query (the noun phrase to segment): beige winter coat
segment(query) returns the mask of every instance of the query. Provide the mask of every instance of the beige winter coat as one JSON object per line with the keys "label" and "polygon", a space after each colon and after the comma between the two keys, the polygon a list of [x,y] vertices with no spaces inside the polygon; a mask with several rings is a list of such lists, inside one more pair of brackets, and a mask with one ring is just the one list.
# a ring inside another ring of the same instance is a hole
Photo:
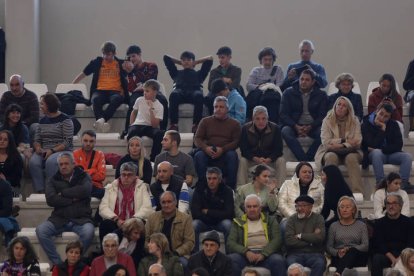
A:
{"label": "beige winter coat", "polygon": [[[334,115],[333,114],[334,110],[331,110],[325,118],[322,123],[321,130],[321,144],[318,149],[315,155],[315,161],[317,168],[317,170],[321,170],[322,166],[322,161],[324,156],[327,151],[330,144],[341,144],[341,139],[339,135],[339,129]],[[348,143],[348,139],[356,139],[359,146],[356,147],[357,153],[362,156],[362,151],[360,150],[360,146],[362,141],[361,128],[358,118],[354,115],[353,111],[352,104],[351,105],[352,112],[350,111],[352,115],[351,123],[346,127],[345,134],[345,143],[342,143],[348,148],[352,147],[350,143]]]}

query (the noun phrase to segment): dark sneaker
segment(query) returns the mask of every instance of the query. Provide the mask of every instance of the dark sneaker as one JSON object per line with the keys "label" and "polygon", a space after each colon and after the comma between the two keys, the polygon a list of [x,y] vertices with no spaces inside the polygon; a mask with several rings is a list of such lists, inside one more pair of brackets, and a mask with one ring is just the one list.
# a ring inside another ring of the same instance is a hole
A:
{"label": "dark sneaker", "polygon": [[408,182],[406,183],[405,183],[401,186],[403,186],[402,189],[408,193],[406,194],[414,194],[414,185],[412,185]]}
{"label": "dark sneaker", "polygon": [[128,132],[125,130],[121,133],[120,138],[121,140],[125,140],[123,139],[127,136]]}
{"label": "dark sneaker", "polygon": [[178,131],[178,125],[174,124],[171,124],[168,130],[173,130]]}
{"label": "dark sneaker", "polygon": [[16,205],[12,207],[12,215],[13,217],[17,217],[19,215],[20,207],[17,205]]}

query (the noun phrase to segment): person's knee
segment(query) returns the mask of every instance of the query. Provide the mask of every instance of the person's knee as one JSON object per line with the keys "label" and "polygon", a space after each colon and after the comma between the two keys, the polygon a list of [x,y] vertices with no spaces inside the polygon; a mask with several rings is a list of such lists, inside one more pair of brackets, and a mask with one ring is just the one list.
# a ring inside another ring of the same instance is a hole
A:
{"label": "person's knee", "polygon": [[282,136],[285,137],[291,137],[295,136],[295,134],[293,130],[290,126],[284,126],[281,131]]}
{"label": "person's knee", "polygon": [[412,163],[412,158],[411,154],[407,153],[404,153],[402,157],[402,159],[403,161],[408,163]]}
{"label": "person's knee", "polygon": [[236,152],[232,150],[228,151],[225,154],[226,161],[227,160],[232,161],[232,162],[236,161],[237,163],[238,159],[238,156]]}
{"label": "person's knee", "polygon": [[380,149],[373,149],[370,153],[371,158],[382,158],[382,150]]}
{"label": "person's knee", "polygon": [[272,255],[268,256],[268,259],[271,264],[279,267],[284,266],[286,266],[286,262],[285,258],[278,254],[270,254]]}
{"label": "person's knee", "polygon": [[338,165],[339,161],[338,155],[336,153],[332,152],[327,152],[324,156],[324,164],[327,165]]}
{"label": "person's knee", "polygon": [[195,153],[194,157],[194,161],[195,163],[200,162],[206,161],[207,159],[207,155],[201,150],[199,150],[199,151]]}
{"label": "person's knee", "polygon": [[192,225],[193,227],[195,232],[199,232],[202,225],[202,222],[200,220],[196,219],[194,220],[193,221]]}

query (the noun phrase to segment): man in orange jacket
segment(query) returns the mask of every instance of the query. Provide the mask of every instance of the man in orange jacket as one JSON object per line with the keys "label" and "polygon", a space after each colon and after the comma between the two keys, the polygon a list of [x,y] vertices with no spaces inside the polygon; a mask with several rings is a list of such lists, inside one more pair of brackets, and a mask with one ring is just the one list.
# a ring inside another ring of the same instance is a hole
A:
{"label": "man in orange jacket", "polygon": [[82,167],[84,171],[90,175],[93,184],[91,196],[97,198],[101,199],[104,195],[103,181],[105,180],[106,176],[106,168],[105,157],[103,152],[98,150],[94,150],[95,145],[96,141],[96,135],[95,131],[91,130],[87,130],[82,133],[81,139],[82,143],[82,148],[74,151],[73,153],[76,165]]}

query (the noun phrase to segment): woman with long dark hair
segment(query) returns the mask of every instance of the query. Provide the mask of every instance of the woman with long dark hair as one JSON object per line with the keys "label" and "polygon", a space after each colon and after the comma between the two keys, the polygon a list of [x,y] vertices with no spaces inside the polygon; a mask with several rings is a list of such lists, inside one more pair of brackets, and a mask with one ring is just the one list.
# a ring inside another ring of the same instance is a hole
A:
{"label": "woman with long dark hair", "polygon": [[21,117],[22,113],[22,109],[19,105],[15,104],[10,104],[5,110],[4,122],[0,130],[7,130],[11,131],[14,137],[15,141],[17,147],[23,149],[20,152],[27,148],[30,143],[29,131],[26,125],[22,123]]}
{"label": "woman with long dark hair", "polygon": [[10,275],[8,276],[17,275],[29,275],[34,276],[36,275],[41,276],[40,269],[38,259],[32,245],[27,237],[15,237],[10,243],[7,249],[8,254],[8,258],[3,264],[0,271],[3,275]]}
{"label": "woman with long dark hair", "polygon": [[391,74],[383,74],[379,80],[380,86],[372,90],[372,94],[369,96],[368,103],[368,112],[369,114],[377,110],[378,106],[382,103],[386,103],[391,104],[393,108],[392,119],[398,121],[402,123],[403,109],[403,101],[402,97],[398,92],[396,88],[396,82],[394,76]]}
{"label": "woman with long dark hair", "polygon": [[12,187],[15,193],[18,194],[19,192],[21,177],[22,177],[23,163],[21,156],[17,150],[13,135],[10,131],[6,130],[1,130],[0,133],[0,180],[4,180],[8,182]]}
{"label": "woman with long dark hair", "polygon": [[[341,172],[337,166],[333,165],[328,165],[323,168],[321,172],[321,180],[325,187],[324,194],[324,204],[322,209],[321,214],[324,217],[327,228],[334,222],[338,220],[337,204],[340,198],[344,196],[351,196],[352,198],[353,194],[345,180]],[[333,211],[334,215],[331,219],[327,220],[331,211]]]}
{"label": "woman with long dark hair", "polygon": [[384,217],[386,212],[385,204],[384,200],[389,193],[395,193],[401,196],[404,203],[402,207],[401,214],[410,217],[410,201],[407,192],[400,188],[402,182],[401,177],[398,173],[392,172],[387,175],[387,177],[382,180],[377,187],[377,189],[373,195],[374,211],[374,215],[376,219]]}

